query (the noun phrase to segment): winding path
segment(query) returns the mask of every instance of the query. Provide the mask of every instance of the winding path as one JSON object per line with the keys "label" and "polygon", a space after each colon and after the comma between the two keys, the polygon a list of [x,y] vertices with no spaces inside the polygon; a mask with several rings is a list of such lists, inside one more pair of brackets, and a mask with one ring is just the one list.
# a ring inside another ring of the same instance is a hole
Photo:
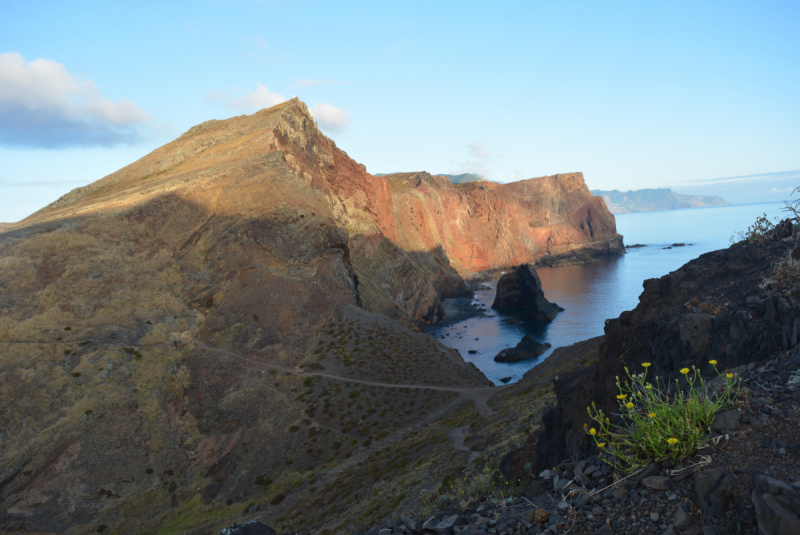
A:
{"label": "winding path", "polygon": [[511,385],[484,387],[461,388],[430,385],[398,384],[386,383],[350,378],[332,374],[299,370],[266,363],[237,354],[230,351],[210,346],[193,339],[190,343],[205,350],[217,352],[247,362],[293,375],[322,377],[342,381],[369,386],[385,388],[412,389],[422,389],[439,391],[454,392],[459,394],[458,402],[467,400],[472,402],[480,414],[484,417],[490,416],[493,412],[487,402],[493,395]]}
{"label": "winding path", "polygon": [[[493,412],[487,402],[493,395],[513,385],[463,388],[428,385],[402,384],[387,383],[351,378],[332,374],[294,369],[267,363],[246,357],[224,349],[214,347],[193,339],[178,340],[184,343],[188,343],[205,350],[220,353],[239,360],[270,369],[297,376],[311,376],[320,377],[357,384],[382,388],[428,390],[452,392],[460,395],[453,403],[468,401],[472,402],[478,412],[484,417],[490,416]],[[92,343],[99,343],[119,347],[137,348],[171,344],[173,341],[150,344],[125,344],[90,338],[80,340],[44,342],[10,341],[0,341],[0,344],[19,345],[54,345]],[[453,405],[447,405],[448,409]]]}

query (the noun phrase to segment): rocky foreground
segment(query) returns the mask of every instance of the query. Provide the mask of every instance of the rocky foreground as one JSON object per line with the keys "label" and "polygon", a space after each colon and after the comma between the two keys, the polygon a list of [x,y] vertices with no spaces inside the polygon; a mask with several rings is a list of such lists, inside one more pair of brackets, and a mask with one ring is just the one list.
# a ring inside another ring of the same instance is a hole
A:
{"label": "rocky foreground", "polygon": [[499,500],[481,496],[474,500],[439,510],[428,518],[415,521],[405,517],[387,521],[365,533],[371,535],[438,533],[480,535],[494,534],[520,535],[576,533],[598,535],[651,533],[664,535],[756,533],[778,535],[800,533],[800,481],[795,477],[800,473],[800,351],[787,356],[770,360],[757,367],[740,369],[745,385],[736,407],[718,415],[714,423],[709,444],[694,457],[676,464],[667,461],[632,474],[613,474],[605,463],[593,456],[579,461],[562,461],[557,466],[529,476],[527,489],[522,497]]}

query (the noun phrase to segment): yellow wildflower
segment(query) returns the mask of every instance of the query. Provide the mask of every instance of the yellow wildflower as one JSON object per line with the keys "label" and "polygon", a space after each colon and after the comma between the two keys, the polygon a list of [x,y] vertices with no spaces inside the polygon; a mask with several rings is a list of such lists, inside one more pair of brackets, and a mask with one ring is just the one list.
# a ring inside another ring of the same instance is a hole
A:
{"label": "yellow wildflower", "polygon": [[729,379],[733,378],[734,374],[732,373],[728,373],[727,372],[726,377]]}
{"label": "yellow wildflower", "polygon": [[715,360],[710,360],[709,363],[713,366],[715,366],[717,363],[717,361]]}
{"label": "yellow wildflower", "polygon": [[597,444],[597,446],[600,448],[604,447],[606,444],[605,442],[602,442]]}
{"label": "yellow wildflower", "polygon": [[689,373],[690,370],[687,368],[682,368],[680,371],[680,373],[685,375]]}
{"label": "yellow wildflower", "polygon": [[643,362],[642,365],[645,368],[647,368],[651,366],[651,363],[647,362]]}
{"label": "yellow wildflower", "polygon": [[632,409],[634,406],[635,405],[631,402],[628,402],[626,405],[627,408]]}
{"label": "yellow wildflower", "polygon": [[649,413],[649,417],[654,418],[656,417],[656,414],[654,413]]}
{"label": "yellow wildflower", "polygon": [[652,385],[648,384],[646,385],[646,389],[650,390],[652,389]]}
{"label": "yellow wildflower", "polygon": [[590,434],[592,435],[596,435],[596,430],[595,428],[591,428],[589,431]]}
{"label": "yellow wildflower", "polygon": [[678,439],[674,438],[669,438],[667,441],[668,443],[673,445],[677,443],[678,441]]}
{"label": "yellow wildflower", "polygon": [[628,396],[624,394],[619,394],[621,395],[617,395],[617,399],[622,400],[626,398]]}

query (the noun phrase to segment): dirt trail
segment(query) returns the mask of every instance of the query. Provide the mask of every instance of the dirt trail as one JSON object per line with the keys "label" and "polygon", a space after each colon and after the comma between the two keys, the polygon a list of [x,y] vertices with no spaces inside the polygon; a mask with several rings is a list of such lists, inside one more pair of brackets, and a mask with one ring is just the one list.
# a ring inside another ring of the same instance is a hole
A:
{"label": "dirt trail", "polygon": [[[490,416],[493,412],[486,402],[497,393],[513,385],[506,385],[487,387],[460,388],[431,385],[399,384],[378,382],[345,377],[332,374],[294,369],[267,363],[246,357],[230,351],[210,346],[200,341],[183,339],[182,342],[191,344],[205,350],[220,353],[239,360],[270,369],[297,376],[310,376],[321,377],[368,386],[387,388],[445,391],[457,393],[459,397],[454,403],[466,401],[472,402],[478,412],[484,417]],[[0,344],[23,345],[54,345],[90,343],[99,343],[119,347],[128,347],[132,348],[171,344],[173,341],[150,344],[124,344],[91,338],[72,341],[40,342],[12,341],[0,341]]]}
{"label": "dirt trail", "polygon": [[383,388],[389,388],[445,391],[458,393],[459,397],[454,403],[466,401],[471,401],[482,417],[489,417],[493,412],[487,403],[491,396],[512,385],[488,387],[460,388],[429,385],[419,385],[386,383],[356,379],[324,373],[293,369],[266,363],[237,354],[230,351],[209,346],[193,339],[192,344],[206,350],[221,353],[234,358],[257,365],[294,375],[323,377],[352,383]]}

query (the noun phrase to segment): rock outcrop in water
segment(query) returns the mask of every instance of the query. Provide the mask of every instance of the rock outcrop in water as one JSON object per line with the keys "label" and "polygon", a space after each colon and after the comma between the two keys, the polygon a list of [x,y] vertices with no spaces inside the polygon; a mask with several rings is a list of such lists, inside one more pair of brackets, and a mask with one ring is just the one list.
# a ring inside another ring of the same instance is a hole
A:
{"label": "rock outcrop in water", "polygon": [[491,308],[499,310],[523,312],[538,321],[552,321],[563,308],[547,300],[542,289],[541,281],[535,268],[529,264],[523,264],[513,271],[502,276],[498,282],[496,296]]}
{"label": "rock outcrop in water", "polygon": [[518,344],[513,348],[508,348],[501,351],[493,358],[497,362],[516,362],[527,359],[536,357],[542,354],[552,346],[548,343],[543,344],[533,339],[530,335],[526,334]]}

